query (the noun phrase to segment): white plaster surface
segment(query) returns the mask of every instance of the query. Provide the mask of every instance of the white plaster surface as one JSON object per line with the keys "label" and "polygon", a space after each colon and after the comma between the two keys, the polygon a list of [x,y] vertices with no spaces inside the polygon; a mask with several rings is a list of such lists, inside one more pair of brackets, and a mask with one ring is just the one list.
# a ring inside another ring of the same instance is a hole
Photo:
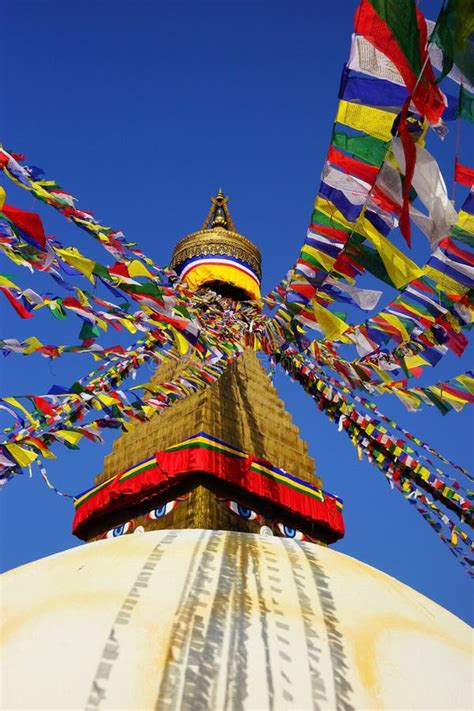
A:
{"label": "white plaster surface", "polygon": [[3,575],[0,602],[2,621],[0,641],[0,708],[29,710],[96,709],[156,709],[160,711],[226,709],[239,711],[325,709],[468,710],[473,708],[472,633],[468,625],[425,597],[392,578],[341,553],[312,544],[242,533],[187,530],[151,532],[92,543],[28,564]]}

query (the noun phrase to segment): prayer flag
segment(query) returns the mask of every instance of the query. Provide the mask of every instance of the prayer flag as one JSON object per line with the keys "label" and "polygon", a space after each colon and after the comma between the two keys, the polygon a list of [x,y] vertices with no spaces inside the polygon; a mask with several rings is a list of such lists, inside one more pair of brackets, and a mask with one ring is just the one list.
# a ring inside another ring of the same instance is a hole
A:
{"label": "prayer flag", "polygon": [[363,36],[358,34],[353,34],[352,39],[350,55],[347,67],[352,70],[394,83],[401,86],[405,86],[404,80],[397,68],[390,59]]}
{"label": "prayer flag", "polygon": [[9,220],[19,229],[23,237],[32,239],[34,243],[39,244],[44,250],[46,243],[46,237],[41,219],[38,214],[24,211],[9,205],[4,204],[2,210]]}
{"label": "prayer flag", "polygon": [[373,184],[376,178],[378,171],[377,167],[373,165],[369,165],[346,155],[331,145],[328,152],[327,159],[331,164],[337,167],[344,172],[362,179],[362,180],[371,185]]}
{"label": "prayer flag", "polygon": [[374,166],[379,166],[384,160],[390,146],[390,142],[377,139],[369,135],[352,135],[339,131],[335,130],[333,134],[332,143],[335,147],[343,150],[364,161]]}
{"label": "prayer flag", "polygon": [[447,4],[443,4],[441,11],[432,36],[433,41],[441,48],[443,54],[442,67],[442,78],[451,72],[453,65],[457,66],[470,83],[474,84],[474,43],[472,39],[473,28],[472,13],[472,7],[469,0],[448,0]]}
{"label": "prayer flag", "polygon": [[340,100],[335,120],[336,122],[357,130],[362,131],[374,137],[383,141],[391,140],[392,135],[392,128],[396,118],[396,114],[376,108],[359,104],[354,104],[344,100]]}
{"label": "prayer flag", "polygon": [[474,169],[463,165],[455,158],[455,169],[454,180],[459,183],[471,188],[474,186]]}
{"label": "prayer flag", "polygon": [[460,89],[459,102],[457,112],[457,116],[464,119],[474,123],[474,93],[471,93],[461,85]]}

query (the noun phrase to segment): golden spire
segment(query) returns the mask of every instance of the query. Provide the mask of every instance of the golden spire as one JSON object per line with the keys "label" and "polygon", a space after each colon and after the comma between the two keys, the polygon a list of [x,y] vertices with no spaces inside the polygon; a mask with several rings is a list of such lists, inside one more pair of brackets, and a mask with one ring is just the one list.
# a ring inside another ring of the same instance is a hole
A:
{"label": "golden spire", "polygon": [[201,228],[202,231],[219,227],[233,232],[237,231],[234,224],[227,205],[229,198],[224,194],[220,186],[215,197],[211,197],[211,206],[207,216]]}
{"label": "golden spire", "polygon": [[216,195],[211,198],[211,206],[205,221],[200,230],[185,236],[177,243],[169,266],[185,280],[191,289],[201,288],[206,285],[214,291],[229,296],[229,287],[235,300],[260,299],[261,257],[258,248],[249,240],[237,232],[228,208],[228,198],[219,187]]}

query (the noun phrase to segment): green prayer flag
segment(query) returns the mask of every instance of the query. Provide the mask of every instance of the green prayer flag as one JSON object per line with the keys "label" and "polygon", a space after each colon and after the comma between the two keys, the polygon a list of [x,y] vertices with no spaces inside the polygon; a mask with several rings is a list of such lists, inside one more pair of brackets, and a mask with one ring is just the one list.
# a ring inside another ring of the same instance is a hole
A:
{"label": "green prayer flag", "polygon": [[421,388],[425,394],[437,409],[444,415],[451,411],[452,407],[448,403],[437,396],[433,391],[431,387]]}
{"label": "green prayer flag", "polygon": [[348,228],[344,225],[339,222],[335,219],[327,215],[319,210],[313,210],[311,222],[315,224],[330,227],[336,229],[340,229],[349,232]]}
{"label": "green prayer flag", "polygon": [[473,123],[474,123],[474,95],[468,91],[461,85],[459,98],[459,102],[457,112],[457,116]]}
{"label": "green prayer flag", "polygon": [[79,337],[81,340],[92,339],[98,338],[100,336],[100,332],[97,326],[88,322],[84,321],[80,331]]}
{"label": "green prayer flag", "polygon": [[448,0],[447,5],[442,8],[434,31],[431,39],[439,46],[443,53],[443,67],[441,79],[451,71],[454,63],[470,82],[474,84],[474,42],[472,38],[474,31],[474,14],[472,10],[472,0]]}
{"label": "green prayer flag", "polygon": [[334,131],[332,142],[334,146],[347,152],[371,165],[380,166],[384,160],[390,144],[381,140],[368,135],[351,135],[341,131]]}
{"label": "green prayer flag", "polygon": [[388,274],[381,258],[376,249],[361,243],[364,238],[354,233],[347,242],[345,252],[349,258],[366,269],[370,273],[389,285],[394,287],[394,285]]}

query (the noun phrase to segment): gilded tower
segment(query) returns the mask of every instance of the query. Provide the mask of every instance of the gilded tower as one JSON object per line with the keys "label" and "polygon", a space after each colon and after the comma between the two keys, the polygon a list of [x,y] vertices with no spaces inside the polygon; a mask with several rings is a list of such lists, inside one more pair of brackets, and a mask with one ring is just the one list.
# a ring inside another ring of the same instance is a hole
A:
{"label": "gilded tower", "polygon": [[[115,441],[111,452],[105,459],[103,472],[96,477],[96,486],[78,497],[74,531],[81,539],[90,540],[158,529],[203,529],[236,531],[282,536],[327,544],[343,536],[342,504],[339,499],[324,492],[306,445],[253,349],[248,348],[230,364],[218,380],[204,389],[193,393],[145,422],[135,424]],[[211,200],[210,210],[200,230],[184,237],[176,245],[170,265],[191,290],[209,290],[235,303],[260,299],[261,257],[258,248],[248,239],[237,232],[228,207],[228,199],[220,190]],[[158,368],[150,384],[171,382],[189,362],[189,358],[184,361],[171,361]]]}

